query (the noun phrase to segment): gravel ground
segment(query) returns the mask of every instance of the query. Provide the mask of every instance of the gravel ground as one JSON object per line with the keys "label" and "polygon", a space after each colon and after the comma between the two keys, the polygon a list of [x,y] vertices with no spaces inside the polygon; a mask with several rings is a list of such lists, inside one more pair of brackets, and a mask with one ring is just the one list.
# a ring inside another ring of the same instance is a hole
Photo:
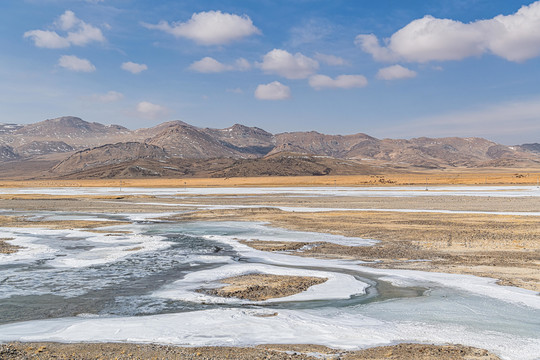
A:
{"label": "gravel ground", "polygon": [[185,359],[209,360],[226,359],[249,360],[256,359],[279,360],[330,359],[343,360],[381,360],[385,359],[402,360],[426,360],[430,359],[447,360],[498,360],[499,358],[485,350],[457,345],[449,345],[403,344],[374,348],[352,352],[344,352],[316,345],[265,345],[244,348],[234,347],[179,347],[148,344],[141,345],[131,344],[70,344],[48,343],[11,343],[0,345],[0,358],[4,360],[60,360],[79,360],[112,359],[122,360],[143,359],[158,359],[162,360]]}

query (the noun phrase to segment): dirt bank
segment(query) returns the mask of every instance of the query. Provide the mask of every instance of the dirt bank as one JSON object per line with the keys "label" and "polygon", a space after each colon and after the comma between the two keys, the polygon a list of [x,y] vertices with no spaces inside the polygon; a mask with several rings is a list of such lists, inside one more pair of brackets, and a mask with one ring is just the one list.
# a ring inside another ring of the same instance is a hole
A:
{"label": "dirt bank", "polygon": [[429,360],[433,359],[444,360],[499,360],[499,358],[485,350],[458,345],[401,344],[351,352],[337,350],[315,345],[263,345],[245,348],[231,347],[179,347],[148,344],[69,344],[47,343],[13,343],[0,346],[0,358],[6,360],[28,360],[32,359],[47,360],[57,359],[74,360],[116,359],[120,360],[135,359],[195,359],[216,360],[225,359],[248,360],[256,359],[279,360],[333,359],[348,360],[381,360],[385,359],[402,360]]}
{"label": "dirt bank", "polygon": [[315,277],[291,276],[264,274],[250,274],[240,276],[232,277],[220,280],[220,282],[228,285],[219,288],[211,289],[202,289],[199,291],[205,293],[222,297],[232,297],[257,301],[261,301],[289,296],[302,292],[314,285],[324,283],[327,279]]}

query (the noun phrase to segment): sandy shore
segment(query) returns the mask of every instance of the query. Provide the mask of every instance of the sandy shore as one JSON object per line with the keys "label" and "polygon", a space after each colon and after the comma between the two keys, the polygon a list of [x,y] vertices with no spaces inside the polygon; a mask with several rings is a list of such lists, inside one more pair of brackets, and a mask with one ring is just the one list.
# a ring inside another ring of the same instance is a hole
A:
{"label": "sandy shore", "polygon": [[124,360],[129,359],[209,359],[228,359],[246,360],[257,359],[282,360],[327,359],[354,360],[381,360],[385,359],[420,360],[498,360],[498,357],[484,350],[457,345],[450,345],[440,346],[420,344],[401,344],[393,346],[387,346],[351,352],[335,350],[323,346],[309,345],[264,345],[246,348],[230,347],[181,347],[154,345],[116,344],[69,344],[47,343],[13,343],[0,346],[0,358],[7,360],[23,360],[38,359],[42,360],[63,359],[77,360],[112,359]]}

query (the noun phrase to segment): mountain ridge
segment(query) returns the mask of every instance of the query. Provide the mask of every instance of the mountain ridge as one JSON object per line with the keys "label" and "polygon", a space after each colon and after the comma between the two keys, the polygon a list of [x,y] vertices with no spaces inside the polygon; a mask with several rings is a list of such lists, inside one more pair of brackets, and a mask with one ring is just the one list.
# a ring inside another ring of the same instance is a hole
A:
{"label": "mountain ridge", "polygon": [[[271,133],[259,128],[236,124],[224,129],[200,128],[178,120],[162,123],[153,127],[131,130],[121,126],[87,122],[78,117],[67,116],[26,125],[10,124],[0,124],[0,162],[14,163],[32,160],[57,160],[57,164],[48,173],[57,175],[110,165],[120,170],[120,163],[143,161],[170,162],[171,158],[202,160],[226,158],[239,160],[230,170],[222,169],[223,176],[253,176],[274,173],[290,175],[295,173],[294,166],[301,174],[310,173],[322,175],[338,171],[347,172],[338,162],[331,162],[331,166],[322,165],[321,157],[353,161],[356,171],[364,171],[356,163],[398,169],[409,167],[416,169],[480,168],[491,167],[540,167],[540,144],[535,143],[511,146],[502,145],[486,139],[475,137],[451,137],[439,138],[419,137],[408,139],[379,139],[361,132],[348,135],[328,135],[316,131]],[[278,154],[291,154],[309,156],[311,160],[307,158],[284,156]],[[281,156],[280,160],[268,160],[273,156]],[[248,160],[265,159],[264,161],[248,161]]]}

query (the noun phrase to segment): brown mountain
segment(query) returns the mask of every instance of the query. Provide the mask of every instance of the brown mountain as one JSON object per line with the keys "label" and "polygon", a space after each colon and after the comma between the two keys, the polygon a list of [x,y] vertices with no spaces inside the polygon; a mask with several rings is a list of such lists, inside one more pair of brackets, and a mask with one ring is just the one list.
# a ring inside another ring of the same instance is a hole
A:
{"label": "brown mountain", "polygon": [[248,127],[240,124],[236,124],[231,127],[223,129],[217,129],[205,128],[203,131],[227,146],[233,148],[241,153],[256,156],[263,156],[269,153],[275,146],[272,134],[262,129],[255,127]]}
{"label": "brown mountain", "polygon": [[284,133],[275,135],[275,147],[270,154],[282,152],[290,152],[329,156],[339,158],[350,158],[351,153],[354,153],[355,149],[359,147],[364,147],[367,149],[377,143],[379,140],[365,134],[345,135],[327,135],[313,131],[309,132],[300,132]]}
{"label": "brown mountain", "polygon": [[118,125],[105,125],[98,123],[91,123],[76,117],[67,116],[59,118],[50,119],[36,123],[22,126],[11,132],[4,134],[0,134],[0,143],[8,143],[12,146],[16,147],[26,145],[35,141],[41,142],[46,141],[62,141],[76,149],[80,149],[84,148],[97,146],[118,141],[130,136],[132,132],[128,129]]}
{"label": "brown mountain", "polygon": [[7,145],[0,145],[0,161],[10,161],[15,160],[19,158],[19,155],[15,153],[12,147]]}
{"label": "brown mountain", "polygon": [[87,169],[123,163],[140,159],[162,161],[168,161],[169,157],[165,151],[161,148],[153,145],[135,142],[122,143],[110,144],[77,152],[59,163],[51,169],[51,173],[62,174],[76,173]]}
{"label": "brown mountain", "polygon": [[[381,168],[369,165],[353,160],[346,160],[323,156],[315,156],[286,152],[282,152],[261,158],[253,159],[242,159],[236,160],[229,166],[219,171],[213,172],[212,177],[245,177],[268,176],[312,176],[335,175],[349,175],[358,174],[371,175],[381,173]],[[385,172],[395,172],[391,169],[385,169]]]}
{"label": "brown mountain", "polygon": [[531,144],[526,144],[514,146],[517,148],[522,151],[531,152],[536,154],[540,154],[540,143],[529,143]]}
{"label": "brown mountain", "polygon": [[54,153],[65,153],[74,151],[74,148],[62,141],[33,141],[29,143],[18,147],[15,150],[19,155],[27,157],[32,156],[42,155]]}
{"label": "brown mountain", "polygon": [[540,144],[506,146],[481,138],[448,138],[378,139],[362,133],[350,135],[328,135],[315,132],[296,132],[273,135],[263,129],[236,124],[226,129],[199,128],[180,121],[170,121],[153,127],[131,131],[121,126],[90,123],[75,117],[62,117],[28,125],[0,124],[0,160],[3,164],[0,170],[1,176],[20,173],[20,178],[56,165],[48,175],[61,176],[78,173],[93,177],[105,176],[110,177],[128,176],[132,177],[157,176],[231,176],[286,175],[372,173],[373,169],[386,172],[390,169],[440,169],[456,167],[473,167],[540,168]]}
{"label": "brown mountain", "polygon": [[246,156],[231,146],[216,139],[203,130],[189,125],[177,124],[167,128],[153,137],[147,140],[147,143],[163,148],[170,156],[183,158],[200,159],[219,157],[227,157],[240,158]]}
{"label": "brown mountain", "polygon": [[150,128],[143,128],[133,131],[133,137],[139,141],[143,141],[154,137],[162,132],[167,129],[173,127],[180,125],[187,126],[192,126],[186,123],[179,120],[173,120],[175,121],[170,121],[162,123]]}
{"label": "brown mountain", "polygon": [[330,156],[338,158],[365,160],[374,160],[397,164],[405,164],[423,168],[466,167],[485,166],[495,160],[500,161],[504,160],[505,166],[515,165],[521,162],[526,162],[540,164],[540,158],[534,156],[514,147],[505,146],[480,138],[428,138],[424,137],[407,140],[401,139],[385,139],[381,140],[362,134],[342,136],[338,135],[327,135],[314,132],[281,133],[275,136],[276,145],[271,154],[283,151],[290,151],[307,154]]}
{"label": "brown mountain", "polygon": [[0,135],[10,134],[16,131],[24,126],[25,125],[0,123]]}

